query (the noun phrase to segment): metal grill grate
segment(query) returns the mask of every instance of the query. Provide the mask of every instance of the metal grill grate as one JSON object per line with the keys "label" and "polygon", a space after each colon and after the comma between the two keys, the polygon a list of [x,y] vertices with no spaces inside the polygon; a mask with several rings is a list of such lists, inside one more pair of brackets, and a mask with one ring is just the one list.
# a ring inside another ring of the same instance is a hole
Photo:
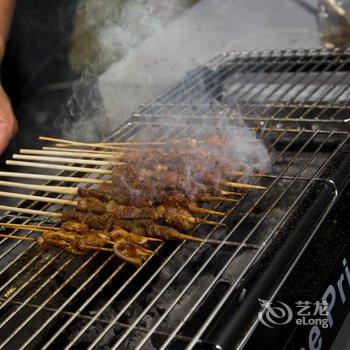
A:
{"label": "metal grill grate", "polygon": [[[305,218],[299,214],[300,207],[305,215],[317,200],[323,198],[317,211],[308,216],[308,226],[312,229],[302,242],[305,246],[312,234],[334,202],[345,180],[339,181],[332,176],[348,162],[349,139],[347,117],[347,100],[350,56],[348,52],[311,51],[261,52],[223,54],[189,74],[159,98],[140,108],[127,123],[110,136],[109,140],[141,140],[152,135],[153,140],[166,140],[172,137],[197,137],[212,132],[218,121],[232,122],[241,117],[237,110],[237,104],[246,123],[266,145],[272,157],[271,175],[258,181],[269,189],[262,192],[249,191],[236,206],[218,205],[219,210],[229,210],[230,215],[223,219],[228,228],[209,229],[201,226],[196,229],[196,235],[220,240],[221,244],[182,242],[168,242],[158,248],[158,253],[137,270],[119,262],[117,257],[99,253],[88,256],[74,256],[58,250],[41,251],[32,243],[1,239],[0,245],[0,349],[55,349],[59,348],[70,349],[81,347],[88,349],[181,349],[194,346],[199,342],[210,341],[207,335],[227,300],[244,300],[245,284],[255,267],[282,237],[293,236],[288,224]],[[56,211],[61,207],[23,200],[20,207]],[[20,218],[14,213],[6,213],[1,221],[28,222],[34,218]],[[235,342],[242,344],[254,325],[254,320],[250,320],[246,329]],[[65,172],[64,175],[83,175]],[[292,264],[290,260],[285,276]]]}
{"label": "metal grill grate", "polygon": [[309,128],[313,130],[324,127],[328,129],[341,129],[346,127],[344,120],[348,119],[350,89],[349,84],[350,79],[349,72],[349,50],[343,52],[323,50],[284,50],[278,51],[231,53],[224,53],[201,67],[191,72],[175,86],[171,88],[161,96],[145,106],[141,106],[135,115],[149,117],[204,115],[208,117],[216,117],[219,112],[224,113],[239,105],[240,111],[246,121],[257,124],[263,121],[268,121],[272,125],[279,127],[302,127]]}

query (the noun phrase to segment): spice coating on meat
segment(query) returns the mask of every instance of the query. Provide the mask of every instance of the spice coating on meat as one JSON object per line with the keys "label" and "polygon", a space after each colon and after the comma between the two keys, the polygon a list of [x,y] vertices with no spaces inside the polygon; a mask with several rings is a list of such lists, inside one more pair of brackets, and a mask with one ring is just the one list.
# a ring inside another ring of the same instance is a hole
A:
{"label": "spice coating on meat", "polygon": [[121,156],[122,165],[114,167],[110,179],[95,188],[78,188],[77,193],[79,197],[74,210],[64,211],[62,215],[62,225],[60,230],[45,234],[39,242],[42,246],[53,245],[78,254],[99,249],[113,252],[123,260],[139,267],[151,253],[147,246],[155,241],[176,239],[181,240],[204,241],[179,231],[187,231],[193,229],[197,223],[205,223],[217,226],[219,223],[195,217],[193,213],[220,215],[224,217],[224,213],[200,207],[199,203],[221,199],[229,193],[222,188],[224,182],[235,178],[234,172],[238,170],[245,172],[245,164],[238,162],[231,154],[223,154],[229,141],[222,135],[212,135],[202,142],[193,139],[168,141],[169,143],[141,149],[135,149]]}
{"label": "spice coating on meat", "polygon": [[101,229],[105,228],[110,229],[114,224],[115,220],[122,219],[149,219],[155,221],[160,221],[179,229],[190,230],[196,221],[194,217],[187,211],[183,209],[166,206],[159,206],[151,208],[139,208],[130,206],[118,205],[111,201],[106,206],[107,211],[105,214],[99,215],[92,213],[88,213],[73,211],[66,211],[62,213],[62,221],[77,221],[87,225],[91,228],[97,229]]}
{"label": "spice coating on meat", "polygon": [[[83,254],[90,251],[107,249],[124,260],[137,266],[140,266],[147,256],[152,252],[147,249],[147,244],[150,238],[141,236],[134,234],[130,234],[126,231],[120,228],[118,234],[116,234],[116,228],[111,234],[105,230],[92,230],[81,232],[79,227],[80,223],[72,222],[65,222],[65,227],[62,226],[58,231],[44,231],[41,237],[40,236],[37,240],[38,245],[45,249],[54,246],[75,254]],[[75,227],[80,231],[74,231]],[[120,234],[122,230],[124,235]]]}

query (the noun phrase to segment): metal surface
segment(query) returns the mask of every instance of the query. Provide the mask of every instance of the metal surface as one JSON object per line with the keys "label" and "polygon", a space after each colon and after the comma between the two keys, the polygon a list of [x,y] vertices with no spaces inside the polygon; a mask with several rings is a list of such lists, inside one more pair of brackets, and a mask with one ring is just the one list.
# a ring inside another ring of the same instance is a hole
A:
{"label": "metal surface", "polygon": [[[0,240],[0,348],[9,349],[59,348],[162,349],[192,348],[201,341],[227,300],[239,294],[251,269],[265,256],[305,197],[312,195],[314,200],[324,192],[330,194],[312,219],[320,223],[338,196],[339,182],[333,182],[331,175],[339,166],[329,172],[335,162],[343,165],[349,154],[348,114],[349,72],[350,57],[349,52],[311,51],[229,53],[221,55],[189,74],[181,81],[157,99],[139,109],[129,121],[110,136],[109,140],[166,140],[172,137],[197,137],[212,133],[218,124],[230,125],[237,121],[244,122],[265,144],[271,155],[270,176],[253,181],[268,187],[264,192],[250,191],[234,207],[222,203],[216,207],[230,212],[224,220],[228,229],[199,227],[194,231],[197,236],[219,239],[221,244],[182,242],[168,242],[158,247],[158,253],[137,270],[120,262],[116,257],[100,253],[87,256],[74,256],[58,250],[41,251],[33,243],[12,241],[7,239]],[[22,201],[20,207],[57,211],[62,207],[36,202]],[[30,222],[19,218],[14,212],[2,217],[10,222]],[[256,249],[247,249],[245,243],[256,244]],[[241,243],[236,247],[224,243],[228,241]],[[241,345],[249,334],[248,330],[242,337]],[[82,176],[64,171],[64,175]],[[319,191],[312,191],[316,182]],[[24,235],[36,235],[28,232],[19,232]]]}

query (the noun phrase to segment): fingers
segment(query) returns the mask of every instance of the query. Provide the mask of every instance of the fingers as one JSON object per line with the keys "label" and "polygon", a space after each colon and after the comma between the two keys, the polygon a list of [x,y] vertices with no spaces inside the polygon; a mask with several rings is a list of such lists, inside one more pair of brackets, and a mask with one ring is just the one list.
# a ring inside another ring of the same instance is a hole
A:
{"label": "fingers", "polygon": [[0,154],[5,150],[9,142],[13,136],[17,131],[18,127],[16,119],[12,110],[11,104],[7,96],[2,87],[0,87]]}
{"label": "fingers", "polygon": [[10,116],[4,116],[6,117],[1,116],[0,119],[0,154],[5,150],[13,135],[15,130],[15,124],[12,120],[15,119]]}

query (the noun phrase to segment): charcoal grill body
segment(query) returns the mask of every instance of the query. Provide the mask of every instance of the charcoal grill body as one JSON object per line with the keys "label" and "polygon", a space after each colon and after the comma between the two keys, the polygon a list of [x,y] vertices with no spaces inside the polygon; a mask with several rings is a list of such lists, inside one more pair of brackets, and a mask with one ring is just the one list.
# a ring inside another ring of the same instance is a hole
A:
{"label": "charcoal grill body", "polygon": [[[228,230],[199,227],[195,234],[221,240],[222,244],[215,246],[205,244],[168,242],[138,270],[121,266],[115,258],[100,254],[84,257],[76,257],[55,251],[43,254],[26,243],[3,242],[0,265],[0,292],[0,327],[6,327],[6,332],[0,332],[0,348],[50,348],[170,349],[295,348],[305,346],[310,331],[309,327],[295,327],[295,322],[271,329],[261,324],[257,313],[267,311],[259,304],[259,299],[292,303],[297,299],[311,301],[319,299],[348,249],[348,237],[337,232],[330,244],[331,229],[322,224],[348,184],[350,167],[348,122],[350,106],[348,102],[350,51],[287,50],[285,51],[225,53],[191,72],[156,99],[139,108],[128,122],[116,130],[107,140],[140,140],[151,136],[152,140],[166,140],[173,137],[199,137],[212,133],[217,125],[247,127],[265,144],[271,155],[271,168],[268,177],[256,181],[266,186],[268,190],[258,193],[251,190],[237,206],[217,206],[230,214],[224,219]],[[341,314],[333,328],[323,334],[324,346],[328,346],[348,308],[341,304]],[[17,205],[53,211],[59,207],[23,201]],[[6,213],[2,219],[19,222],[36,221],[31,218],[14,218],[14,213]],[[303,270],[314,276],[307,289],[303,274]],[[239,243],[238,247],[225,245],[226,241]],[[253,243],[256,249],[248,249],[244,243]],[[321,267],[325,276],[316,273]]]}

